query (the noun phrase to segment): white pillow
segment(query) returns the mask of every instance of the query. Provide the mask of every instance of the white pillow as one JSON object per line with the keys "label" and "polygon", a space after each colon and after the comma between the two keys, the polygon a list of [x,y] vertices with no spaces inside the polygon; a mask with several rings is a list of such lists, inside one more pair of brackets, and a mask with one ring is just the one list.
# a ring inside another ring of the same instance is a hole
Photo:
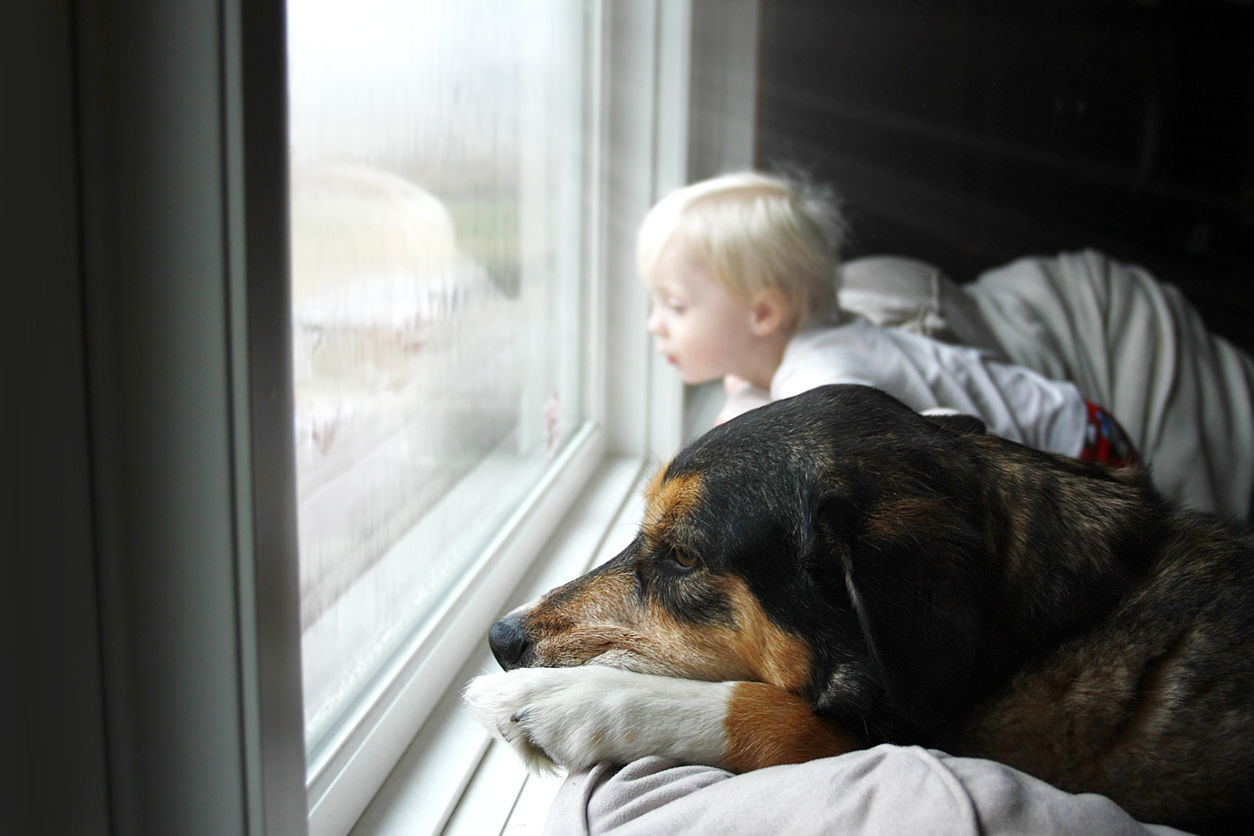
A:
{"label": "white pillow", "polygon": [[944,342],[984,349],[1003,359],[1004,354],[999,343],[985,322],[977,304],[937,267],[918,260],[895,256],[874,256],[854,259],[844,263],[840,271],[839,302],[843,309],[856,313],[881,326],[899,328]]}

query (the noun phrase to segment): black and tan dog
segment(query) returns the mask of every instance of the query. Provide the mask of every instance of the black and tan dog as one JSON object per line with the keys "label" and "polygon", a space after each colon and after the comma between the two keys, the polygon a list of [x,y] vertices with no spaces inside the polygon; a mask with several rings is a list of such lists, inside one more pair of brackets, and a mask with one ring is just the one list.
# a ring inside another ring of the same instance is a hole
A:
{"label": "black and tan dog", "polygon": [[923,418],[876,389],[831,386],[754,411],[710,432],[680,454],[651,484],[643,525],[633,543],[610,562],[500,620],[489,640],[506,673],[480,677],[466,697],[483,721],[538,765],[550,759],[571,768],[656,754],[741,770],[832,755],[882,741],[921,744],[1004,762],[1070,791],[1102,792],[1140,819],[1200,831],[1244,830],[1254,823],[1254,551],[1248,538],[1218,519],[1176,509],[1157,495],[1141,472],[1112,470],[1041,453],[987,435],[973,418]]}

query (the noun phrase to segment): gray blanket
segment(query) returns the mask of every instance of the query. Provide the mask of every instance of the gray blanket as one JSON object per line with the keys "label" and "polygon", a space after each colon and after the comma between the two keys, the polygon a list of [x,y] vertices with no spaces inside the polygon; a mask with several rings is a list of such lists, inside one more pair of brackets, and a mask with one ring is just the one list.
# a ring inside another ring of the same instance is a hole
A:
{"label": "gray blanket", "polygon": [[1138,823],[1111,801],[1095,794],[1071,795],[1008,767],[989,761],[955,757],[917,747],[883,746],[797,765],[775,767],[739,775],[708,767],[685,766],[662,758],[646,758],[621,767],[603,765],[568,777],[556,797],[545,826],[545,836],[724,834],[728,836],[776,834],[859,834],[863,836],[898,836],[902,834],[935,834],[939,836],[994,836],[1009,834],[1136,836],[1181,834],[1171,827]]}

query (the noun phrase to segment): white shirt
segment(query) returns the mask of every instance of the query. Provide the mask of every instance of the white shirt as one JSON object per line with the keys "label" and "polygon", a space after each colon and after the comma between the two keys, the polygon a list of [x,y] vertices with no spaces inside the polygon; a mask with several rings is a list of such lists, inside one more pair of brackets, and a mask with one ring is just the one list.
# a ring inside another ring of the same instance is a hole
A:
{"label": "white shirt", "polygon": [[992,434],[1049,452],[1076,457],[1082,448],[1087,418],[1086,403],[1073,383],[1053,381],[1027,369],[997,361],[984,350],[947,344],[897,329],[881,328],[858,316],[850,316],[842,322],[806,328],[792,337],[771,383],[770,401],[782,399],[831,383],[861,383],[886,391],[917,411],[941,407],[980,417]]}

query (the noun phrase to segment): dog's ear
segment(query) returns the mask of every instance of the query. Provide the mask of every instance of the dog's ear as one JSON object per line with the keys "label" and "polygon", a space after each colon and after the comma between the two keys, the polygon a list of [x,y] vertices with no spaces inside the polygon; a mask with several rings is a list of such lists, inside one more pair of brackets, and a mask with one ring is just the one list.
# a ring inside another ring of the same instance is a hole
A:
{"label": "dog's ear", "polygon": [[959,413],[952,410],[939,409],[935,410],[926,410],[922,414],[935,424],[944,429],[959,435],[984,435],[988,431],[985,422],[976,416]]}
{"label": "dog's ear", "polygon": [[897,712],[918,727],[944,736],[954,711],[969,696],[983,617],[982,602],[986,601],[987,574],[978,570],[984,558],[979,530],[940,499],[896,498],[876,504],[855,523],[832,502],[816,518],[820,539],[830,543],[841,539],[840,569],[828,568],[836,571],[855,612],[866,644],[879,672],[881,683]]}

